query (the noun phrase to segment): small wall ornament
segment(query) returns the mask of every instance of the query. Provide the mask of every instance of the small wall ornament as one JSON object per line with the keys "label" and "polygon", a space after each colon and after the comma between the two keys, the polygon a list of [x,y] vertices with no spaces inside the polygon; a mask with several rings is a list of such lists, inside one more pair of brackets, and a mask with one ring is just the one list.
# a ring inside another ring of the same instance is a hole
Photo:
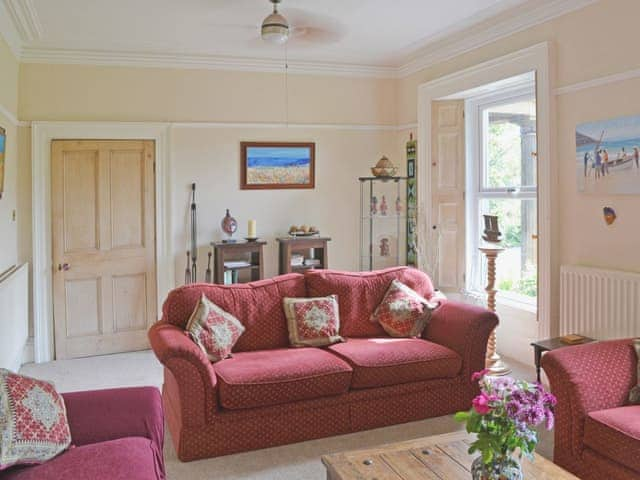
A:
{"label": "small wall ornament", "polygon": [[615,221],[617,217],[615,210],[611,207],[605,206],[603,209],[603,213],[605,221],[608,226],[612,225]]}

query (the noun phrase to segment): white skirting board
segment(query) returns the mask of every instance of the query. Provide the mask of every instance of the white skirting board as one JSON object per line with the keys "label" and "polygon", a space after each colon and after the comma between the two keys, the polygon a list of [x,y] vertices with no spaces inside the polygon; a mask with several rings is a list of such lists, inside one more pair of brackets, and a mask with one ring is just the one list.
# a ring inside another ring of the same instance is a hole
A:
{"label": "white skirting board", "polygon": [[29,293],[28,263],[5,272],[0,280],[0,368],[5,368],[17,372],[23,362],[28,337]]}

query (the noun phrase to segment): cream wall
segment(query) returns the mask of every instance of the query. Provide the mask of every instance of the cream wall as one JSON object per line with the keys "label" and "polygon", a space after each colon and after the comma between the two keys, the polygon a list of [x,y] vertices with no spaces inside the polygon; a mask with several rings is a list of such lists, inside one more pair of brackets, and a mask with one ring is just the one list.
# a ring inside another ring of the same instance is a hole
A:
{"label": "cream wall", "polygon": [[0,104],[3,108],[0,112],[0,126],[6,130],[6,141],[4,191],[0,204],[0,274],[18,262],[17,232],[18,228],[17,218],[13,218],[14,212],[17,212],[18,172],[18,129],[14,122],[17,116],[18,94],[18,63],[11,53],[5,42],[0,37]]}
{"label": "cream wall", "polygon": [[[176,284],[184,282],[190,184],[196,181],[199,218],[199,273],[203,279],[209,242],[221,238],[220,221],[228,207],[239,222],[239,234],[246,232],[247,219],[257,219],[259,236],[268,241],[265,251],[265,275],[277,275],[277,246],[275,238],[286,233],[290,224],[317,225],[323,234],[330,236],[329,263],[331,268],[358,269],[359,176],[365,175],[380,156],[396,150],[395,117],[395,84],[391,79],[288,75],[290,127],[281,126],[286,120],[284,76],[276,74],[199,70],[22,64],[20,68],[20,119],[31,121],[125,121],[170,123],[171,217]],[[316,188],[311,190],[240,191],[240,141],[273,141],[312,141],[316,143]],[[30,173],[20,178],[23,189],[30,194]],[[24,198],[24,213],[31,217],[30,201]],[[21,128],[24,138],[28,139],[30,128]],[[30,239],[30,231],[24,231],[24,240]]]}
{"label": "cream wall", "polygon": [[[19,230],[30,223],[30,216],[23,217],[20,202],[20,165],[19,160],[20,144],[19,129],[16,123],[17,118],[19,65],[4,41],[0,37],[0,125],[6,132],[4,192],[0,202],[0,274],[15,265],[22,263],[25,259],[21,254],[19,243]],[[10,302],[11,299],[20,298],[23,294],[21,284],[27,280],[28,268],[24,267],[11,275],[16,280],[6,284],[0,293],[0,361],[0,367],[14,370],[20,366],[23,355],[23,350],[28,334],[28,325],[23,320],[26,316],[22,302]]]}
{"label": "cream wall", "polygon": [[[552,129],[556,141],[555,153],[551,161],[557,166],[558,186],[552,198],[552,224],[555,230],[552,245],[552,263],[556,274],[553,280],[552,331],[557,327],[559,298],[557,271],[562,264],[581,264],[640,272],[640,226],[637,213],[640,209],[640,195],[614,196],[583,195],[577,192],[574,164],[575,150],[575,126],[583,122],[620,116],[640,114],[640,98],[637,94],[640,83],[639,78],[562,94],[556,96],[556,121]],[[555,56],[552,60],[556,88],[640,68],[640,58],[637,54],[638,18],[640,14],[640,2],[633,0],[602,0],[593,5],[505,38],[398,80],[397,85],[397,116],[399,124],[409,124],[417,121],[417,89],[419,85],[434,79],[544,41],[550,42]],[[614,207],[618,214],[618,221],[611,227],[605,226],[601,210],[605,205]],[[503,321],[522,321],[506,308]],[[508,331],[518,332],[511,325],[503,329],[509,343],[514,336],[509,336]]]}
{"label": "cream wall", "polygon": [[[68,65],[22,64],[20,68],[20,118],[24,120],[40,120],[200,122],[286,122],[284,74],[203,70],[109,67]],[[288,75],[288,120],[292,123],[395,125],[395,87],[393,79],[297,75]]]}
{"label": "cream wall", "polygon": [[[269,240],[267,274],[276,273],[274,237],[292,223],[313,222],[333,238],[329,262],[338,269],[357,267],[357,176],[368,173],[368,168],[381,154],[391,154],[391,158],[404,168],[404,144],[415,128],[357,130],[341,128],[255,128],[251,125],[228,128],[173,126],[171,133],[173,239],[177,281],[182,278],[189,183],[198,182],[202,247],[219,234],[218,224],[226,208],[230,208],[244,230],[246,218],[256,218],[260,234]],[[17,109],[20,120],[207,122],[279,123],[286,121],[283,74],[149,68],[22,64],[19,69],[19,98],[4,93],[17,90],[17,74],[0,77],[0,104]],[[640,57],[635,53],[640,3],[634,0],[602,0],[597,3],[397,80],[289,74],[289,122],[310,124],[409,125],[417,122],[417,88],[421,83],[546,40],[552,44],[557,88],[640,67]],[[628,114],[640,114],[639,79],[634,79],[557,96],[557,119],[552,128],[556,138],[555,162],[560,186],[553,199],[554,269],[565,263],[578,263],[640,271],[638,212],[640,208],[640,196],[597,197],[577,194],[573,168],[574,131],[576,123]],[[255,192],[239,191],[239,144],[240,140],[316,140],[318,183],[314,191],[279,191]],[[17,173],[18,226],[2,223],[2,228],[13,228],[21,246],[15,256],[30,258],[30,224],[19,222],[22,217],[30,220],[29,128],[20,128],[20,168]],[[618,220],[612,227],[605,227],[601,214],[604,204],[617,208]],[[0,65],[13,72],[18,68],[4,44],[0,43]],[[557,277],[553,293],[557,321]],[[2,203],[0,221],[7,218]]]}
{"label": "cream wall", "polygon": [[[392,132],[314,129],[197,128],[173,127],[171,131],[171,157],[173,161],[173,238],[176,255],[176,280],[179,285],[184,280],[185,256],[188,240],[187,233],[191,183],[196,181],[199,218],[199,244],[205,247],[200,249],[199,257],[204,260],[209,240],[221,240],[220,222],[228,207],[239,224],[237,237],[246,235],[248,219],[256,219],[259,236],[269,243],[265,248],[265,274],[270,277],[278,273],[278,254],[276,238],[286,233],[291,224],[317,225],[323,235],[332,237],[329,247],[329,263],[332,268],[358,270],[359,192],[358,176],[366,175],[372,160],[392,148],[395,137]],[[263,190],[243,191],[238,188],[240,175],[239,144],[242,140],[274,140],[290,141],[314,141],[316,145],[316,188],[312,190]],[[204,273],[205,265],[203,260],[200,264],[200,271]]]}

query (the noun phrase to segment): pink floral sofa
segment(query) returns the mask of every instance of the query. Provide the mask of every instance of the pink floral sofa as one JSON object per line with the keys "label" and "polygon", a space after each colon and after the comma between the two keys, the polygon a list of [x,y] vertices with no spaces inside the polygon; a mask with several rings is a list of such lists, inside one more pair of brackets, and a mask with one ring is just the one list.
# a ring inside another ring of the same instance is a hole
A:
{"label": "pink floral sofa", "polygon": [[554,462],[585,480],[636,480],[640,478],[640,405],[628,405],[629,392],[637,381],[637,358],[630,339],[625,340],[605,341],[562,349],[547,353],[543,358],[542,365],[549,378],[552,391],[557,397],[554,454]]}
{"label": "pink floral sofa", "polygon": [[[162,319],[150,329],[149,336],[153,350],[164,366],[163,400],[167,422],[179,459],[187,461],[363,430],[442,415],[469,408],[478,387],[469,380],[472,373],[483,368],[488,336],[497,323],[497,317],[486,309],[446,300],[435,312],[422,338],[390,338],[378,324],[369,322],[369,317],[381,300],[393,279],[398,279],[428,299],[435,293],[428,275],[414,269],[399,267],[376,272],[354,273],[324,270],[311,271],[305,274],[290,274],[252,283],[227,286],[200,284],[185,286],[172,291],[164,303]],[[338,294],[341,327],[340,332],[348,341],[323,348],[290,348],[286,320],[282,305],[283,297],[315,297]],[[203,293],[212,301],[238,318],[246,329],[234,348],[233,357],[212,364],[184,332],[185,324]]]}

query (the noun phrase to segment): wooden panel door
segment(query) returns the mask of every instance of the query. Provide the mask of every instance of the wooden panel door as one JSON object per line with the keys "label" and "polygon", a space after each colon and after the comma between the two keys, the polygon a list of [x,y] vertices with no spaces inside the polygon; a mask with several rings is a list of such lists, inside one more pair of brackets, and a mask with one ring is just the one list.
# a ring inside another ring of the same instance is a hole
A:
{"label": "wooden panel door", "polygon": [[156,319],[155,212],[154,169],[154,141],[133,141],[53,140],[52,145],[52,178],[53,288],[56,359],[148,349],[147,329]]}
{"label": "wooden panel door", "polygon": [[465,212],[464,203],[465,174],[464,129],[464,101],[460,100],[434,101],[432,105],[432,180],[431,184],[432,198],[432,217],[435,229],[438,233],[437,238],[436,272],[434,272],[437,287],[443,290],[458,291],[464,287],[464,260],[465,256],[464,225]]}

